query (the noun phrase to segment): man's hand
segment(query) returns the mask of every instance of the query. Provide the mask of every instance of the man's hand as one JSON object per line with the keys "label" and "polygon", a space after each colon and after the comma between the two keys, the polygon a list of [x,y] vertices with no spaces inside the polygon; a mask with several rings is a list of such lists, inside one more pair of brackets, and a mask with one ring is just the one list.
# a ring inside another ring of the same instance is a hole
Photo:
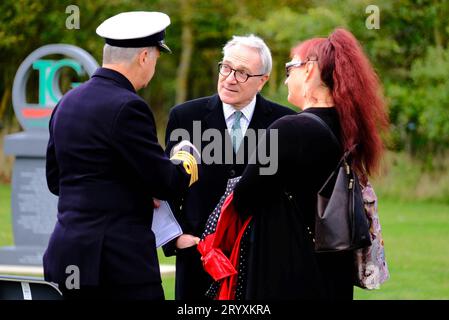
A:
{"label": "man's hand", "polygon": [[154,208],[158,208],[160,207],[160,203],[161,203],[159,199],[153,198],[153,204]]}
{"label": "man's hand", "polygon": [[183,234],[177,238],[176,243],[176,247],[179,249],[183,249],[194,246],[198,244],[200,240],[200,238],[189,234]]}

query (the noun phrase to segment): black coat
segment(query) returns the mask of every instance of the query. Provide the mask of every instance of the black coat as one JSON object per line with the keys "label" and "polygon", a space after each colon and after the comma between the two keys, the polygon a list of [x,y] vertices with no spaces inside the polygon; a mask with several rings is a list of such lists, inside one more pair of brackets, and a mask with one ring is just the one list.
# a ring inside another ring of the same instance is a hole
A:
{"label": "black coat", "polygon": [[79,267],[81,285],[126,284],[161,284],[154,234],[151,230],[153,215],[152,197],[165,199],[186,189],[190,179],[181,165],[173,165],[157,141],[154,117],[146,102],[138,96],[129,80],[118,72],[100,67],[90,80],[67,93],[61,100],[53,112],[50,122],[50,139],[48,144],[46,168],[48,186],[51,192],[59,196],[57,222],[44,257],[45,279],[64,285],[67,276],[66,269],[70,264]]}
{"label": "black coat", "polygon": [[[249,164],[234,190],[234,203],[239,214],[245,216],[249,214],[253,216],[253,230],[249,246],[248,279],[245,299],[352,299],[353,293],[354,257],[351,251],[328,253],[314,253],[308,227],[313,231],[318,191],[335,168],[342,155],[341,147],[335,143],[326,129],[314,119],[294,115],[282,118],[271,125],[270,129],[278,129],[279,168],[275,175],[259,175],[259,164]],[[339,118],[335,108],[310,108],[303,112],[313,113],[322,118],[339,138],[340,134]],[[282,191],[288,191],[295,197],[298,209],[294,216],[287,208],[287,203],[282,195]]]}
{"label": "black coat", "polygon": [[[185,194],[176,201],[171,202],[184,233],[200,237],[204,230],[208,216],[211,214],[225,190],[228,179],[241,175],[248,162],[248,159],[254,149],[243,148],[244,142],[238,151],[239,155],[244,159],[243,163],[236,164],[236,156],[232,148],[223,112],[222,103],[218,95],[214,95],[186,102],[173,108],[170,114],[166,132],[166,149],[168,153],[178,140],[170,141],[170,135],[175,129],[184,128],[189,132],[190,137],[194,140],[193,133],[194,121],[200,121],[202,135],[206,129],[218,129],[224,138],[221,144],[222,150],[222,155],[232,154],[232,163],[204,164],[200,166],[200,178],[197,184],[193,185]],[[212,281],[210,277],[203,270],[199,254],[195,247],[175,251],[174,241],[163,247],[166,255],[176,254],[176,299],[205,299],[204,295]],[[257,129],[266,129],[271,123],[285,115],[294,114],[293,110],[269,101],[257,94],[255,110],[248,128]],[[208,141],[201,143],[201,148],[208,144]]]}

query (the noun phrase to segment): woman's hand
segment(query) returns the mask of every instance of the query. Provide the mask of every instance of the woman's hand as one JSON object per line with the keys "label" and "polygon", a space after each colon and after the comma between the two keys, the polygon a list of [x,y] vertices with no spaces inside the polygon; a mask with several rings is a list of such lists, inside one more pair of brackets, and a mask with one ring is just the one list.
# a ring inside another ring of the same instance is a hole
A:
{"label": "woman's hand", "polygon": [[183,234],[177,238],[176,243],[176,247],[179,249],[183,249],[194,246],[198,244],[200,240],[200,238],[189,234]]}

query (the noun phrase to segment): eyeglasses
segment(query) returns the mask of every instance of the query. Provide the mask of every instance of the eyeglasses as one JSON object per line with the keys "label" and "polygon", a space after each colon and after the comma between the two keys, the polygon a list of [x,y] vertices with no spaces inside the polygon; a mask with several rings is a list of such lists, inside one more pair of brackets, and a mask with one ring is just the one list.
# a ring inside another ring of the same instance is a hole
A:
{"label": "eyeglasses", "polygon": [[234,69],[228,65],[221,62],[218,65],[218,69],[220,74],[225,77],[228,77],[234,70],[234,77],[236,81],[240,83],[244,83],[251,77],[256,77],[263,76],[266,74],[262,74],[252,75],[245,72],[246,71],[238,70]]}
{"label": "eyeglasses", "polygon": [[290,70],[293,68],[300,67],[306,64],[306,61],[291,61],[285,64],[286,78],[288,78],[290,73]]}
{"label": "eyeglasses", "polygon": [[285,64],[286,78],[288,78],[290,73],[290,69],[300,67],[306,64],[307,62],[312,61],[318,61],[316,60],[311,60],[309,59],[305,61],[291,61]]}

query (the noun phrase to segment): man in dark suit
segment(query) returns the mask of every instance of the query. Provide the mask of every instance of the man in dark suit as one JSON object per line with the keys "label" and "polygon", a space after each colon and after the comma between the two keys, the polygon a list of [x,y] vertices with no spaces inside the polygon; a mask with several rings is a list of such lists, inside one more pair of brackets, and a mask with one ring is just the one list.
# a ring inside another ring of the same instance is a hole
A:
{"label": "man in dark suit", "polygon": [[[263,40],[252,35],[244,37],[235,36],[223,48],[224,57],[219,65],[218,94],[186,102],[173,108],[170,114],[166,132],[166,152],[168,153],[179,140],[177,136],[184,129],[194,144],[203,151],[201,169],[201,180],[181,197],[171,203],[184,234],[163,247],[166,255],[176,255],[176,299],[203,300],[212,280],[203,269],[199,254],[196,248],[199,238],[204,231],[207,219],[224,193],[228,179],[241,175],[251,154],[255,149],[256,143],[249,138],[251,133],[257,134],[257,129],[265,129],[274,121],[282,116],[295,113],[293,111],[263,98],[259,93],[267,81],[272,67],[271,53]],[[209,143],[217,145],[217,141],[210,141],[204,135],[207,131],[211,134],[218,131],[220,135],[217,148],[212,152],[205,152]],[[208,162],[207,155],[214,159]]]}
{"label": "man in dark suit", "polygon": [[[176,165],[167,157],[157,140],[155,121],[152,112],[144,100],[137,95],[136,91],[146,86],[152,78],[160,51],[170,51],[164,42],[164,31],[171,21],[166,14],[154,12],[128,12],[111,17],[98,27],[97,33],[106,39],[103,57],[103,67],[98,69],[90,80],[67,93],[56,106],[50,121],[50,138],[48,143],[46,169],[48,187],[52,193],[59,196],[57,222],[44,257],[45,280],[57,283],[66,298],[81,299],[87,298],[164,299],[154,234],[151,230],[153,215],[153,197],[167,199],[185,190],[195,181],[196,171],[195,159],[184,152],[175,158],[182,161]],[[184,161],[190,165],[189,170],[184,168]]]}

